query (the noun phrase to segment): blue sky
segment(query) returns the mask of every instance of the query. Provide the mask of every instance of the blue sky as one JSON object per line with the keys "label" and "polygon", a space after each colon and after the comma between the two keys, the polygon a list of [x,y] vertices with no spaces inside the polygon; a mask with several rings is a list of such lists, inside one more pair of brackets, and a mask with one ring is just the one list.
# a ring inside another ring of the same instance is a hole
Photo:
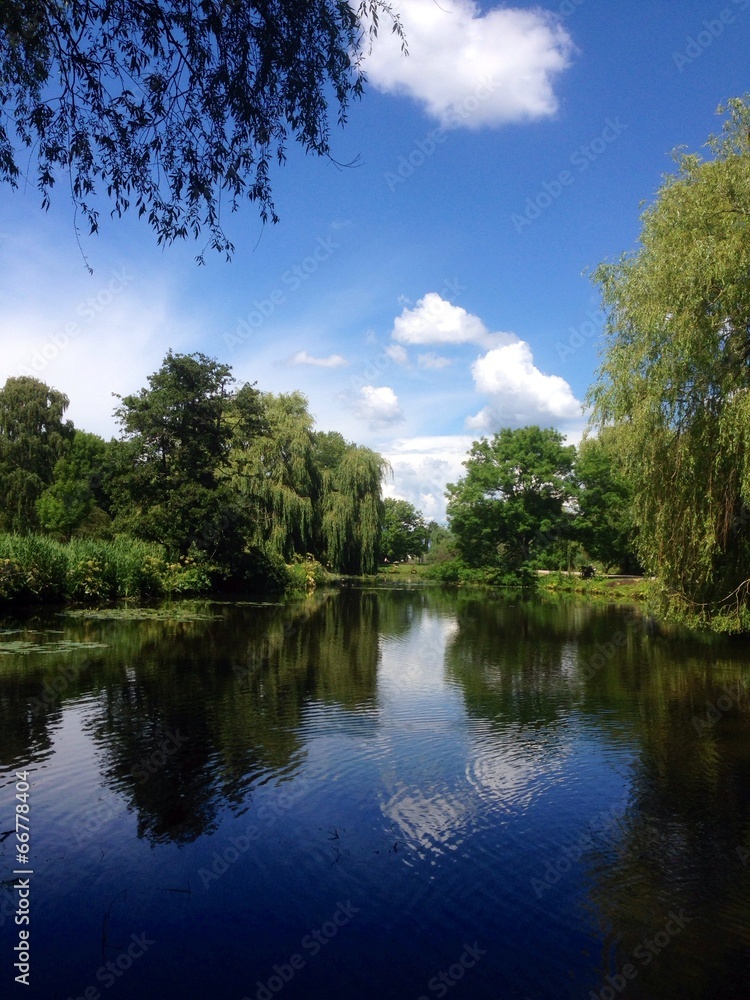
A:
{"label": "blue sky", "polygon": [[671,150],[682,145],[696,151],[720,125],[716,106],[750,90],[750,0],[561,0],[550,5],[476,3],[454,0],[405,0],[400,4],[411,55],[404,60],[387,36],[380,39],[366,65],[370,79],[364,99],[353,106],[346,129],[333,128],[333,150],[342,168],[291,149],[288,162],[273,174],[279,225],[262,227],[250,203],[225,221],[237,249],[231,264],[207,251],[205,268],[194,263],[202,245],[189,242],[160,250],[150,229],[133,217],[103,222],[99,235],[76,240],[72,207],[60,182],[49,213],[42,212],[36,187],[0,192],[0,385],[9,376],[30,372],[68,394],[75,426],[110,437],[118,432],[112,394],[138,391],[171,347],[176,352],[201,351],[231,365],[237,379],[273,393],[301,389],[319,426],[381,451],[394,468],[385,493],[411,500],[429,517],[444,518],[444,483],[458,479],[471,441],[502,426],[553,425],[577,443],[587,422],[581,404],[597,367],[602,322],[598,293],[587,272],[637,246],[640,212],[672,167]]}

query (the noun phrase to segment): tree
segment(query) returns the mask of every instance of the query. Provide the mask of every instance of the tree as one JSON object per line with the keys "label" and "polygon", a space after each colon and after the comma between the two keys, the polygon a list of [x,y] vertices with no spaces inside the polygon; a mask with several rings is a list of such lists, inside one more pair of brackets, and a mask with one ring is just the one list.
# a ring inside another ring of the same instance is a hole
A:
{"label": "tree", "polygon": [[148,378],[149,387],[124,398],[115,412],[122,425],[124,437],[111,458],[113,468],[110,488],[116,527],[142,538],[163,543],[175,555],[185,555],[192,546],[219,561],[230,559],[241,547],[239,525],[230,491],[220,474],[228,459],[231,435],[228,417],[232,379],[230,367],[200,354],[176,355],[169,351],[159,371]]}
{"label": "tree", "polygon": [[666,585],[692,602],[713,602],[729,595],[747,579],[750,562],[750,191],[750,106],[735,98],[720,113],[728,112],[721,134],[708,140],[713,158],[677,153],[677,172],[664,180],[653,205],[642,214],[641,249],[612,264],[602,264],[595,273],[608,311],[605,358],[589,396],[597,425],[617,425],[621,458],[633,488],[633,512],[639,531],[636,548],[646,569],[659,575]]}
{"label": "tree", "polygon": [[269,178],[273,161],[283,162],[290,136],[308,152],[330,157],[329,98],[336,102],[339,123],[345,123],[349,102],[363,92],[362,57],[378,29],[380,15],[388,17],[395,32],[402,34],[401,24],[386,0],[268,0],[252,3],[220,0],[2,0],[0,16],[0,179],[15,186],[26,163],[25,146],[37,163],[37,183],[47,208],[58,173],[64,176],[75,206],[95,232],[104,196],[110,200],[112,215],[121,216],[131,205],[146,218],[161,244],[207,229],[211,246],[229,256],[234,248],[223,230],[222,217],[245,197],[258,204],[261,219],[277,221]]}
{"label": "tree", "polygon": [[460,556],[470,567],[499,567],[509,570],[519,570],[551,539],[565,530],[568,518],[566,506],[574,494],[571,478],[575,452],[574,446],[564,446],[562,434],[554,430],[531,426],[515,430],[504,428],[489,440],[485,438],[473,443],[469,457],[464,463],[468,474],[456,484],[447,484],[447,513]]}
{"label": "tree", "polygon": [[333,468],[322,469],[320,505],[322,514],[321,533],[326,561],[339,572],[358,575],[375,573],[380,554],[380,539],[383,516],[382,484],[389,467],[387,462],[377,453],[365,447],[347,443],[345,449]]}
{"label": "tree", "polygon": [[234,401],[233,409],[237,415],[236,431],[230,459],[230,483],[244,511],[248,544],[289,562],[295,554],[305,554],[313,548],[314,522],[313,506],[317,493],[317,476],[314,464],[313,423],[306,397],[300,392],[285,394],[257,393],[250,387],[245,387]]}
{"label": "tree", "polygon": [[108,520],[103,509],[102,477],[107,446],[102,438],[94,434],[76,430],[66,452],[55,464],[53,481],[36,502],[40,525],[46,531],[60,535],[67,539],[83,525],[96,510],[98,515],[92,519],[100,525]]}
{"label": "tree", "polygon": [[456,555],[455,540],[450,530],[445,526],[433,520],[427,524],[427,547],[426,562],[430,564],[443,563],[454,559]]}
{"label": "tree", "polygon": [[618,565],[626,572],[637,570],[638,566],[634,551],[636,531],[632,513],[632,486],[620,467],[619,457],[618,436],[614,428],[604,428],[598,437],[585,438],[579,447],[575,465],[575,477],[578,488],[576,503],[578,510],[575,520],[575,536],[583,545],[590,557],[604,564],[606,570]]}
{"label": "tree", "polygon": [[2,505],[0,509],[0,529],[24,534],[38,529],[39,525],[36,502],[52,481],[57,460],[62,456],[73,433],[73,424],[62,419],[69,403],[67,396],[33,377],[23,376],[9,378],[0,392],[0,489],[2,493]]}
{"label": "tree", "polygon": [[384,498],[384,518],[380,549],[383,556],[391,562],[405,560],[408,556],[417,557],[425,553],[427,546],[427,528],[422,514],[410,502],[400,499]]}

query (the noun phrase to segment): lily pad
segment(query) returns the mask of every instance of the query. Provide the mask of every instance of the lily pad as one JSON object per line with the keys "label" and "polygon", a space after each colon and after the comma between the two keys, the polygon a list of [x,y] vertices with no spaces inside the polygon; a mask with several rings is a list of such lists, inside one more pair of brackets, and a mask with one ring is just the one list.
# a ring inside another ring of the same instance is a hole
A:
{"label": "lily pad", "polygon": [[80,641],[72,640],[59,640],[43,643],[17,639],[19,640],[0,641],[0,655],[40,653],[47,654],[106,648],[106,643]]}

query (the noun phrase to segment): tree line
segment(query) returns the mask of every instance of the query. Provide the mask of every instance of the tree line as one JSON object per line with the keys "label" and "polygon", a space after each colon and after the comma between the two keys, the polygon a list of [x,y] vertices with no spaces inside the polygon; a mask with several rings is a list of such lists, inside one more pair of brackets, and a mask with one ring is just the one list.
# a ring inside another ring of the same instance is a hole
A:
{"label": "tree line", "polygon": [[475,441],[465,463],[466,475],[447,489],[450,537],[442,540],[440,575],[445,579],[484,579],[490,582],[531,582],[531,574],[537,569],[572,569],[593,560],[606,569],[640,572],[636,551],[637,527],[631,516],[631,486],[620,465],[616,436],[608,431],[584,440],[579,448],[565,444],[562,434],[555,429],[531,426],[518,429],[503,428],[491,437]]}
{"label": "tree line", "polygon": [[204,563],[216,580],[270,583],[283,565],[308,556],[343,574],[373,574],[380,558],[380,540],[384,509],[381,489],[388,465],[378,453],[346,440],[340,433],[316,431],[305,396],[298,392],[274,395],[249,384],[236,386],[230,367],[202,354],[169,354],[141,391],[119,398],[115,413],[123,433],[109,441],[75,427],[64,416],[70,400],[62,393],[30,376],[11,377],[0,392],[0,530],[22,536],[39,531],[60,540],[75,538],[105,539],[123,535],[164,546],[171,559]]}
{"label": "tree line", "polygon": [[[630,489],[618,467],[608,431],[577,449],[566,445],[558,431],[533,427],[504,431],[473,444],[465,479],[448,487],[450,529],[430,521],[409,501],[381,496],[389,465],[378,453],[346,440],[340,433],[318,431],[301,392],[274,395],[249,384],[237,386],[229,366],[202,354],[169,354],[139,392],[119,398],[115,412],[122,434],[108,441],[74,426],[65,416],[69,401],[63,393],[30,376],[11,377],[0,392],[0,532],[21,537],[39,533],[58,542],[129,539],[162,546],[167,567],[184,568],[182,582],[199,580],[203,586],[231,583],[263,587],[284,585],[286,565],[310,561],[337,574],[369,575],[381,564],[416,559],[432,563],[435,577],[447,581],[528,582],[530,569],[564,567],[593,559],[608,567],[634,568]],[[121,547],[116,553],[90,552],[96,572],[82,555],[68,572],[70,593],[123,593],[123,587],[97,588],[91,574],[107,575],[100,564],[123,559]],[[6,558],[24,561],[17,543],[8,544]],[[137,560],[156,550],[137,549],[129,554]],[[57,550],[44,558],[57,564],[64,556]]]}

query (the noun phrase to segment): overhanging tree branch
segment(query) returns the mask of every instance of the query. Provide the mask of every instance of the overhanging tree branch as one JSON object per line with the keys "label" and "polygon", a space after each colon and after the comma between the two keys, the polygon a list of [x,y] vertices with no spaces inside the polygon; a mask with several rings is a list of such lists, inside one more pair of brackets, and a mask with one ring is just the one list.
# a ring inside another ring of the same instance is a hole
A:
{"label": "overhanging tree branch", "polygon": [[344,125],[351,100],[361,95],[365,79],[361,62],[385,15],[404,42],[400,20],[386,0],[278,0],[24,0],[2,0],[0,14],[0,180],[16,186],[21,172],[17,160],[24,146],[34,151],[43,207],[47,208],[58,170],[70,171],[73,202],[96,233],[100,208],[107,199],[115,216],[127,211],[133,198],[162,245],[207,230],[211,246],[230,257],[234,248],[221,223],[221,192],[226,191],[233,212],[244,199],[256,202],[262,222],[277,221],[269,174],[273,159],[283,163],[290,137],[314,154],[331,157],[329,105],[336,104],[338,123]]}

